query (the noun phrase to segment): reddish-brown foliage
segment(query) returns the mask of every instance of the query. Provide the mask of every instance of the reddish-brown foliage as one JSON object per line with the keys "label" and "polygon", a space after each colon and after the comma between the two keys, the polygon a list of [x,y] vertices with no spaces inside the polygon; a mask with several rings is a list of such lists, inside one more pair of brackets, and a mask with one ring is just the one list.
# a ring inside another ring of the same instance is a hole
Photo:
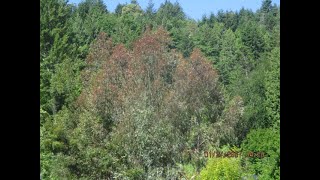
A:
{"label": "reddish-brown foliage", "polygon": [[83,106],[89,106],[100,114],[112,114],[114,120],[120,119],[128,108],[138,102],[143,103],[156,109],[157,118],[164,118],[169,120],[178,126],[184,126],[180,130],[185,130],[191,115],[197,115],[205,111],[213,119],[217,117],[217,113],[221,107],[222,97],[217,84],[218,76],[210,63],[206,60],[198,49],[194,50],[189,59],[184,59],[182,55],[174,50],[169,50],[168,45],[171,41],[169,33],[162,28],[154,32],[148,31],[139,39],[134,43],[133,50],[129,52],[122,44],[112,48],[111,40],[106,40],[106,34],[101,34],[92,46],[87,59],[87,68],[83,71],[91,77],[86,79],[88,85],[79,99]]}
{"label": "reddish-brown foliage", "polygon": [[174,76],[175,85],[173,97],[175,101],[181,103],[176,107],[187,106],[182,108],[184,109],[187,108],[189,112],[193,112],[195,115],[200,113],[207,112],[208,116],[209,116],[211,121],[215,121],[217,117],[219,111],[222,107],[222,95],[217,84],[218,82],[218,76],[217,71],[213,69],[212,65],[206,60],[198,49],[195,49],[192,53],[189,60],[181,59],[180,60],[177,67],[176,74],[175,72]]}

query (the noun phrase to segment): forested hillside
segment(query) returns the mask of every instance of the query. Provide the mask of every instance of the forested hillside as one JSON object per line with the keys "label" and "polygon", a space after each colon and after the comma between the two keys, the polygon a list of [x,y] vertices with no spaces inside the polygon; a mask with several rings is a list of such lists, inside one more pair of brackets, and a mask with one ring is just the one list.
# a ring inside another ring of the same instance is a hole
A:
{"label": "forested hillside", "polygon": [[[262,0],[260,9],[255,12],[243,8],[238,11],[223,11],[205,16],[199,21],[188,18],[179,3],[164,1],[157,10],[151,1],[146,9],[142,9],[136,0],[132,0],[130,4],[119,4],[114,12],[110,12],[102,0],[85,0],[77,5],[72,5],[63,0],[40,0],[40,165],[41,179],[209,179],[254,179],[280,179],[280,7],[272,4],[272,0]],[[242,153],[237,157],[209,157],[207,152],[231,152]],[[252,152],[264,152],[264,157],[246,156]]]}

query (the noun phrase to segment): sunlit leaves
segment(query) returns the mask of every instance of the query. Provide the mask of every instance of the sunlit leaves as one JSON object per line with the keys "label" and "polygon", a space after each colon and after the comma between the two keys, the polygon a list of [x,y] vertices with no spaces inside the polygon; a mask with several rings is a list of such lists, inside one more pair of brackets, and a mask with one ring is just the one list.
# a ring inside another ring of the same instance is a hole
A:
{"label": "sunlit leaves", "polygon": [[280,141],[280,131],[276,129],[276,130],[270,128],[266,129],[259,129],[250,131],[246,138],[243,142],[241,146],[244,154],[246,154],[251,151],[252,152],[261,152],[265,153],[265,157],[261,159],[257,158],[246,158],[248,165],[247,169],[253,173],[259,175],[259,179],[280,179]]}

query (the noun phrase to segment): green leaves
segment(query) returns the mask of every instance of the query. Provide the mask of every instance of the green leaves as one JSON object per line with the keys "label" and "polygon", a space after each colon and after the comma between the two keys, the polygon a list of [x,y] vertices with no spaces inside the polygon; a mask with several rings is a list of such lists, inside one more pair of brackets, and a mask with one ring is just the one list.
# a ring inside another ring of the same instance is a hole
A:
{"label": "green leaves", "polygon": [[260,52],[261,53],[265,51],[265,46],[266,46],[264,41],[263,32],[259,24],[254,21],[249,21],[240,26],[239,28],[241,35],[240,37],[244,45],[249,48],[252,53],[256,61],[260,56]]}
{"label": "green leaves", "polygon": [[125,5],[122,9],[122,11],[121,15],[124,16],[128,15],[131,16],[135,16],[133,17],[137,18],[142,15],[142,10],[140,6],[136,4],[127,4],[129,5]]}
{"label": "green leaves", "polygon": [[247,158],[246,160],[248,163],[247,168],[253,173],[259,175],[259,178],[264,179],[280,179],[279,175],[280,169],[280,130],[274,130],[269,128],[267,129],[261,129],[253,130],[248,134],[246,138],[243,142],[241,146],[244,154],[248,154],[250,152],[261,152],[265,153],[265,157],[261,159],[257,158]]}
{"label": "green leaves", "polygon": [[[280,60],[280,22],[279,8],[271,5],[269,1],[264,1],[263,6],[258,12],[242,9],[238,12],[226,11],[219,11],[217,15],[212,14],[200,21],[188,19],[179,4],[168,1],[162,4],[158,10],[154,10],[151,0],[148,8],[144,12],[136,1],[118,6],[115,13],[108,12],[102,0],[84,0],[76,8],[60,0],[40,0],[40,140],[41,174],[44,179],[177,179],[182,177],[208,179],[239,179],[245,176],[259,175],[259,179],[279,179],[280,170],[279,139],[280,107]],[[271,156],[261,159],[218,158],[210,159],[206,164],[206,158],[202,156],[204,151],[215,149],[226,151],[232,146],[240,145],[244,151],[265,151]]]}
{"label": "green leaves", "polygon": [[241,171],[240,160],[237,158],[210,158],[207,163],[206,167],[200,172],[200,178],[197,179],[206,180],[225,180],[229,179],[232,180],[236,180],[241,178]]}
{"label": "green leaves", "polygon": [[198,47],[204,54],[212,59],[217,59],[220,53],[221,49],[221,38],[223,33],[224,27],[225,26],[221,23],[216,23],[214,27],[212,28],[211,28],[206,24],[205,24],[199,28],[198,32],[196,32],[195,37],[195,41],[196,47]]}
{"label": "green leaves", "polygon": [[268,59],[270,64],[270,69],[267,73],[267,78],[265,82],[266,94],[266,100],[265,104],[268,117],[274,126],[280,129],[280,48],[276,48],[271,51],[271,52]]}
{"label": "green leaves", "polygon": [[221,43],[222,48],[221,49],[219,58],[218,58],[216,63],[215,63],[220,75],[221,80],[223,84],[227,85],[229,84],[231,79],[229,77],[236,68],[239,63],[239,60],[237,54],[239,50],[237,46],[236,45],[236,37],[232,30],[228,29],[223,35],[222,44]]}

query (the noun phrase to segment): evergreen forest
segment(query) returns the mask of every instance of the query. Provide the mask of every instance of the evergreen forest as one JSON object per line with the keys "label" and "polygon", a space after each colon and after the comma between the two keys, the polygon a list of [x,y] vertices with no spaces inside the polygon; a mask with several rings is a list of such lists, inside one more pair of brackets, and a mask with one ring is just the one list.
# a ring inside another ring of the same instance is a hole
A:
{"label": "evergreen forest", "polygon": [[[108,8],[108,1],[96,0],[83,0],[78,4],[72,4],[65,0],[40,0],[40,179],[110,179],[132,180],[149,179],[220,180],[257,179],[261,180],[280,179],[280,5],[273,4],[272,0],[261,0],[261,7],[255,11],[243,8],[237,11],[220,11],[203,16],[199,21],[190,18],[178,2],[164,0],[158,9],[154,8],[154,3],[150,0],[148,6],[143,9],[136,0],[123,4],[118,4],[113,13]],[[224,156],[212,156],[212,152],[221,152]],[[239,156],[230,157],[231,152]]]}

